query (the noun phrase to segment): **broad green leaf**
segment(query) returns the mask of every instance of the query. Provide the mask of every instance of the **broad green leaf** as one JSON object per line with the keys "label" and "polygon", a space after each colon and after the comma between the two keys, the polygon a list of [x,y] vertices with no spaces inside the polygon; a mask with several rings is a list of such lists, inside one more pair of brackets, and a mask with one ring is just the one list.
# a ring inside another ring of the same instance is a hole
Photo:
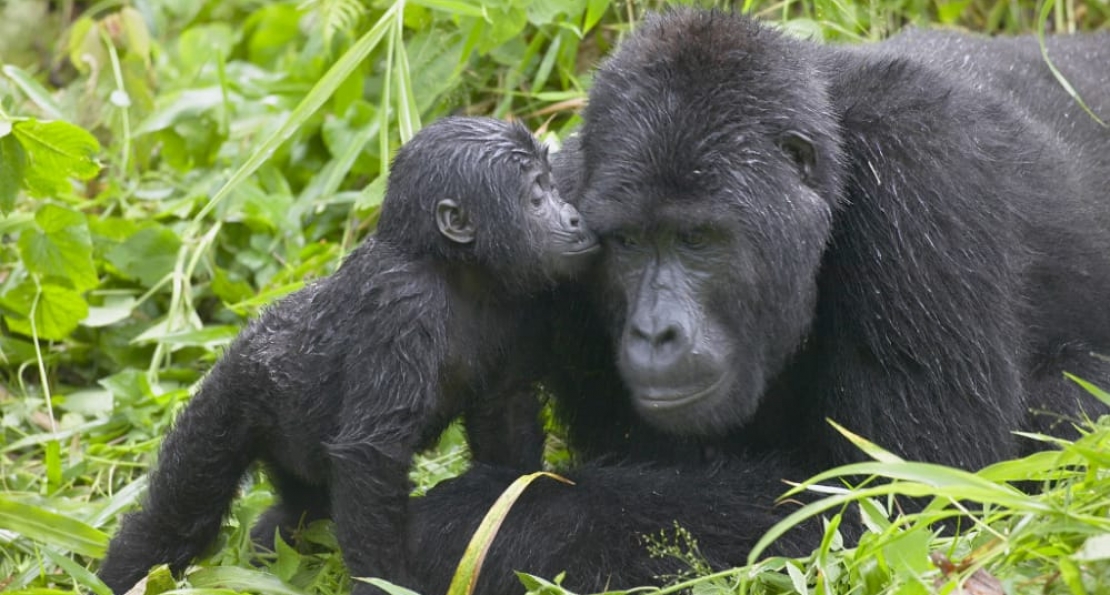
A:
{"label": "broad green leaf", "polygon": [[40,340],[60,340],[66,338],[88,314],[87,304],[79,293],[71,289],[48,283],[43,283],[36,301],[36,288],[32,282],[26,282],[2,297],[7,306],[19,305],[26,310],[24,318],[4,317],[11,331],[33,337],[30,315],[33,309],[35,324],[34,331]]}
{"label": "broad green leaf", "polygon": [[23,181],[27,158],[21,143],[11,134],[0,137],[0,214],[8,214],[13,210],[18,192]]}
{"label": "broad green leaf", "polygon": [[49,196],[68,193],[68,178],[87,180],[97,175],[100,169],[96,157],[100,150],[99,143],[90,133],[79,127],[64,121],[41,122],[32,119],[14,124],[13,132],[27,152],[28,162],[25,185],[31,193],[41,196]]}
{"label": "broad green leaf", "polygon": [[65,550],[89,557],[98,558],[104,555],[108,541],[108,535],[76,519],[35,506],[14,501],[0,495],[0,527],[20,534],[27,538],[40,543],[58,546]]}
{"label": "broad green leaf", "polygon": [[146,578],[146,583],[142,595],[159,595],[176,589],[177,584],[167,564],[162,564],[151,569]]}
{"label": "broad green leaf", "polygon": [[471,539],[460,561],[448,590],[448,595],[470,595],[476,587],[481,567],[489,548],[511,508],[532,482],[541,477],[547,477],[573,486],[572,482],[556,474],[545,472],[535,472],[518,478],[504,490],[486,514]]}
{"label": "broad green leaf", "polygon": [[28,270],[45,278],[63,280],[79,292],[98,286],[99,281],[92,257],[92,244],[85,214],[57,205],[48,203],[43,205],[35,214],[36,228],[22,232],[18,242],[21,257]]}
{"label": "broad green leaf", "polygon": [[160,226],[152,226],[141,230],[107,252],[105,258],[123,274],[127,277],[137,279],[146,287],[151,287],[174,269],[181,243],[179,236],[167,228]]}
{"label": "broad green leaf", "polygon": [[80,323],[87,327],[94,328],[105,327],[125,319],[130,316],[137,302],[135,296],[123,295],[113,295],[105,298],[102,306],[89,305],[89,315]]}

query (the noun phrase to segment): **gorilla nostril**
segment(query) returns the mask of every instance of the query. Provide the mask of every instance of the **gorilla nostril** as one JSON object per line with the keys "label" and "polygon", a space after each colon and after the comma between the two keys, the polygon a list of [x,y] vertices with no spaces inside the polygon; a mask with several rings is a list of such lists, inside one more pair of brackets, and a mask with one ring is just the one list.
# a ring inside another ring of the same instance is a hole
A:
{"label": "gorilla nostril", "polygon": [[653,346],[658,347],[664,347],[677,342],[679,337],[677,328],[674,326],[669,326],[656,335],[653,342]]}

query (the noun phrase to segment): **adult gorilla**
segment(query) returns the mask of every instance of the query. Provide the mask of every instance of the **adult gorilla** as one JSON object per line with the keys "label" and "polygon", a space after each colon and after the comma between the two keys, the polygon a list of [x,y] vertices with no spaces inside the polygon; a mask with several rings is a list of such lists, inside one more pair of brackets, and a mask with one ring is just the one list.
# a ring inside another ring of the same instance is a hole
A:
{"label": "adult gorilla", "polygon": [[[758,535],[786,511],[770,509],[780,478],[800,479],[822,468],[859,459],[862,455],[825,423],[828,417],[906,457],[973,469],[1024,450],[1014,429],[1044,429],[1059,417],[1032,415],[1045,409],[1071,415],[1098,407],[1061,377],[1064,370],[1110,385],[1110,366],[1090,353],[1110,350],[1110,135],[1055,81],[1032,38],[991,40],[942,32],[913,32],[878,45],[839,48],[798,41],[740,15],[679,10],[646,20],[599,69],[577,152],[566,157],[584,218],[605,241],[605,257],[587,291],[594,305],[587,327],[599,335],[572,349],[565,376],[553,381],[572,447],[588,463],[575,473],[576,487],[541,482],[527,493],[504,525],[483,571],[484,593],[514,592],[513,568],[549,575],[568,570],[566,585],[581,589],[618,588],[651,581],[668,563],[648,557],[637,536],[682,524],[714,565],[740,564]],[[513,474],[483,466],[437,489],[418,504],[412,546],[429,592],[440,592],[480,515]],[[1110,120],[1110,35],[1050,39],[1049,54],[1096,114]],[[804,531],[779,547],[798,554],[817,543]]]}

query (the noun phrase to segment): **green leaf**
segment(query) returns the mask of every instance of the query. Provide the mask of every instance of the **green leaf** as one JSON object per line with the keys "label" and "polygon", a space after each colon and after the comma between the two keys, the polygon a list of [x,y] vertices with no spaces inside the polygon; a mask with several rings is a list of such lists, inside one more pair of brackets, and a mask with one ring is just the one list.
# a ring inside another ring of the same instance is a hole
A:
{"label": "green leaf", "polygon": [[137,303],[136,297],[123,295],[115,295],[105,297],[103,306],[89,306],[89,315],[82,321],[82,325],[91,328],[96,328],[108,326],[125,319],[129,318]]}
{"label": "green leaf", "polygon": [[177,584],[167,564],[162,564],[153,568],[147,575],[145,588],[142,595],[158,595],[176,589]]}
{"label": "green leaf", "polygon": [[188,330],[169,333],[159,338],[160,342],[176,347],[193,346],[203,347],[209,349],[229,344],[241,330],[238,326],[230,325],[220,325],[218,326],[207,326],[198,330]]}
{"label": "green leaf", "polygon": [[36,542],[58,546],[62,549],[93,558],[99,558],[105,554],[108,541],[108,535],[76,519],[34,506],[14,501],[0,495],[0,527],[20,534]]}
{"label": "green leaf", "polygon": [[458,0],[408,0],[413,4],[419,5],[431,9],[461,16],[466,16],[482,18],[486,16],[484,10],[481,6]]}
{"label": "green leaf", "polygon": [[35,332],[40,340],[60,340],[66,338],[88,314],[88,306],[80,294],[71,289],[47,283],[42,284],[40,293],[36,296],[36,289],[33,282],[27,281],[2,297],[7,307],[22,307],[25,313],[23,318],[5,317],[7,323],[12,331],[28,336],[33,336],[30,316],[33,308],[35,324]]}
{"label": "green leaf", "polygon": [[242,280],[233,279],[227,271],[219,267],[215,268],[211,286],[212,292],[226,304],[235,304],[243,301],[249,299],[257,293],[250,284]]}
{"label": "green leaf", "polygon": [[610,5],[610,0],[588,0],[585,19],[583,25],[583,32],[588,32],[597,24],[604,15]]}
{"label": "green leaf", "polygon": [[1065,376],[1080,386],[1085,390],[1108,406],[1110,406],[1110,393],[1081,378],[1065,372]]}
{"label": "green leaf", "polygon": [[379,578],[372,578],[366,579],[358,577],[354,577],[354,579],[371,584],[378,587],[390,595],[420,595],[419,593]]}
{"label": "green leaf", "polygon": [[24,177],[27,158],[21,143],[11,134],[0,137],[0,214],[8,214],[13,210],[18,192]]}
{"label": "green leaf", "polygon": [[105,258],[123,274],[127,277],[137,279],[146,287],[153,286],[174,269],[181,242],[177,234],[162,226],[152,226],[141,230],[107,252]]}
{"label": "green leaf", "polygon": [[28,156],[28,165],[25,184],[30,193],[40,196],[54,196],[69,193],[68,178],[89,179],[97,175],[101,168],[95,159],[101,148],[95,137],[80,127],[61,121],[43,122],[30,120],[16,123],[12,131],[22,144]]}
{"label": "green leaf", "polygon": [[23,70],[13,65],[5,65],[2,70],[4,74],[10,78],[31,101],[51,119],[60,120],[64,118],[63,113],[51,94],[43,87],[29,74]]}
{"label": "green leaf", "polygon": [[127,47],[129,51],[142,58],[145,65],[150,66],[151,39],[150,33],[140,12],[132,7],[125,7],[120,10],[119,15],[122,22],[127,41]]}
{"label": "green leaf", "polygon": [[70,557],[54,551],[50,548],[43,548],[42,552],[49,560],[61,568],[74,579],[77,583],[89,589],[97,595],[112,595],[112,591],[90,571]]}
{"label": "green leaf", "polygon": [[205,588],[214,587],[224,587],[233,589],[237,591],[246,591],[258,593],[265,595],[305,595],[305,592],[285,583],[273,575],[259,571],[236,567],[224,566],[202,568],[189,574],[187,578],[193,586]]}
{"label": "green leaf", "polygon": [[18,243],[21,257],[28,270],[45,278],[63,280],[79,292],[98,286],[99,281],[92,258],[92,244],[86,217],[83,213],[53,204],[45,204],[35,214],[36,228],[22,232]]}
{"label": "green leaf", "polygon": [[842,426],[831,420],[826,421],[847,438],[857,447],[873,459],[880,462],[889,463],[896,463],[901,462],[904,460],[868,440],[848,430]]}

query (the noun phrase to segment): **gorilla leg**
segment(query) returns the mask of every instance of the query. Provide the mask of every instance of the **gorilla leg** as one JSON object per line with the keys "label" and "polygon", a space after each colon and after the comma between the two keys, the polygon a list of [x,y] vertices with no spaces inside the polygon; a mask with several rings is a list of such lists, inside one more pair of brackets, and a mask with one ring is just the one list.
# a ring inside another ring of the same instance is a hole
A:
{"label": "gorilla leg", "polygon": [[161,446],[157,469],[151,474],[146,501],[142,509],[126,516],[119,534],[111,541],[106,560],[99,572],[99,577],[114,593],[123,593],[147,574],[152,566],[166,562],[177,575],[216,538],[224,516],[254,455],[250,446],[250,427],[230,405],[237,401],[213,387],[197,394],[179,418]]}
{"label": "gorilla leg", "polygon": [[[531,484],[514,506],[490,549],[480,576],[478,594],[497,594],[521,590],[513,569],[548,578],[567,570],[564,587],[587,592],[659,583],[663,577],[685,570],[683,561],[650,555],[644,537],[674,532],[676,524],[689,532],[706,562],[715,569],[743,565],[752,546],[769,527],[795,509],[789,506],[775,507],[774,498],[788,488],[780,480],[786,472],[782,461],[762,459],[726,462],[704,468],[689,469],[636,466],[585,467],[566,474],[576,484],[572,486],[542,478]],[[466,546],[483,515],[498,496],[518,475],[512,470],[479,465],[460,477],[443,483],[410,504],[409,558],[422,584],[415,585],[425,594],[445,591]],[[801,555],[820,542],[820,523],[816,521],[789,532],[774,545],[773,553]]]}
{"label": "gorilla leg", "polygon": [[273,550],[275,532],[280,531],[282,539],[289,544],[294,541],[296,531],[314,521],[330,517],[328,505],[330,495],[324,486],[308,484],[284,472],[271,468],[267,468],[267,474],[277,493],[279,501],[264,513],[256,523],[251,532],[251,540],[257,546],[267,550]]}

